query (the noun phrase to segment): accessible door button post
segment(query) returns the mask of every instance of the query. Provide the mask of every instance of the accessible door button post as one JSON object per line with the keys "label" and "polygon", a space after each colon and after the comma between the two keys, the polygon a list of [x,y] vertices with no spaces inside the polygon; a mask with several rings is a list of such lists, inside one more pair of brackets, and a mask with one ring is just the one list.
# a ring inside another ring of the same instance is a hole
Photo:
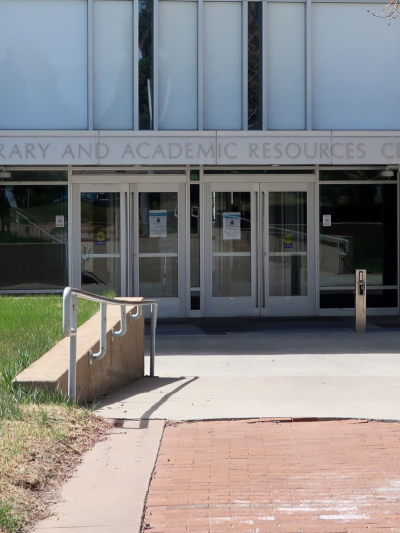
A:
{"label": "accessible door button post", "polygon": [[366,333],[366,270],[358,269],[355,272],[355,333]]}

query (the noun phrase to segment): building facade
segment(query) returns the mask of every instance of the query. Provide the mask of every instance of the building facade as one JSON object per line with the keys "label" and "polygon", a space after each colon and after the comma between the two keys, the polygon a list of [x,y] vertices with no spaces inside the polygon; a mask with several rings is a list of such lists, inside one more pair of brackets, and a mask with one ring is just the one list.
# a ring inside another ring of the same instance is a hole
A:
{"label": "building facade", "polygon": [[0,0],[0,292],[5,294],[59,292],[67,285],[98,293],[158,298],[162,316],[244,316],[349,315],[354,313],[354,269],[367,269],[367,313],[372,314],[399,314],[398,175],[400,160],[400,116],[394,94],[400,82],[400,68],[393,59],[400,46],[400,25],[372,16],[381,13],[385,4],[349,1],[147,0]]}

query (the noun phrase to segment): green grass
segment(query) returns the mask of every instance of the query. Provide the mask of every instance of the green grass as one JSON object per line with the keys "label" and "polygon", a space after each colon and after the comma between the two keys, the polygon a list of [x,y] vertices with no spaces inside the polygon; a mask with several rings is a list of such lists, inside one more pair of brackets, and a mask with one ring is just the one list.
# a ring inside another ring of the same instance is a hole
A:
{"label": "green grass", "polygon": [[10,533],[14,533],[20,530],[23,521],[13,509],[13,507],[9,501],[1,498],[0,503],[0,530],[6,531]]}
{"label": "green grass", "polygon": [[[62,297],[55,295],[47,296],[26,296],[18,297],[0,296],[0,419],[18,419],[22,418],[21,404],[28,403],[69,403],[60,393],[41,392],[36,390],[26,391],[14,386],[13,381],[14,377],[49,350],[64,337],[62,329]],[[82,324],[97,312],[99,305],[90,301],[78,299],[78,326]]]}
{"label": "green grass", "polygon": [[[59,466],[60,454],[66,457],[68,450],[79,444],[75,439],[77,430],[86,437],[79,445],[82,454],[92,427],[94,432],[93,438],[97,434],[95,428],[105,423],[97,421],[90,410],[78,406],[59,391],[52,392],[35,389],[25,389],[14,384],[13,380],[19,373],[49,350],[64,337],[62,329],[62,297],[54,295],[46,296],[24,296],[18,297],[0,296],[0,532],[11,533],[21,533],[26,530],[26,525],[38,519],[38,512],[43,514],[42,504],[38,503],[41,497],[39,492],[30,489],[30,484],[26,485],[26,490],[21,492],[21,483],[32,478],[42,485],[47,483],[48,474],[61,476],[61,471]],[[99,304],[78,298],[78,327],[99,310]],[[107,296],[112,298],[116,295],[108,292]],[[36,459],[32,463],[32,453]],[[16,486],[15,478],[19,480]]]}

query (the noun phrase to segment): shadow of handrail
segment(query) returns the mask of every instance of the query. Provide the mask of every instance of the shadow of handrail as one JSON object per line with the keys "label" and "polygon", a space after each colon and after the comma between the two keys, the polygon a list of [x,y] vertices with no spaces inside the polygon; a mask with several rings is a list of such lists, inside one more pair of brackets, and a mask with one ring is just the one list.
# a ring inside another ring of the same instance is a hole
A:
{"label": "shadow of handrail", "polygon": [[192,379],[180,385],[172,391],[164,395],[160,400],[144,413],[142,414],[140,422],[140,429],[144,429],[148,427],[149,417],[166,402],[173,395],[177,393],[185,387],[199,379],[199,377],[193,377]]}

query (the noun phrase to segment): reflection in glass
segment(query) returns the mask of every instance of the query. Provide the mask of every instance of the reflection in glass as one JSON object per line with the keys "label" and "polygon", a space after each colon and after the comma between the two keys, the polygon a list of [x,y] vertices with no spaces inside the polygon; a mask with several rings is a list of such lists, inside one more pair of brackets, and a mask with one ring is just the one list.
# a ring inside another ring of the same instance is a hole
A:
{"label": "reflection in glass", "polygon": [[307,192],[269,192],[269,296],[306,296],[308,292],[307,273]]}
{"label": "reflection in glass", "polygon": [[347,169],[343,170],[339,169],[320,169],[319,174],[319,181],[347,181],[351,180],[356,181],[374,181],[378,180],[389,181],[397,181],[397,173],[393,171],[393,176],[382,176],[381,172],[387,168],[379,170],[379,169],[370,170],[362,169]]}
{"label": "reflection in glass", "polygon": [[[355,269],[367,269],[367,285],[397,285],[397,189],[396,184],[376,185],[372,184],[332,185],[320,185],[320,287],[354,286],[354,275]],[[322,226],[322,215],[331,215],[331,226]]]}
{"label": "reflection in glass", "polygon": [[200,287],[200,196],[199,185],[195,184],[190,186],[190,261],[191,283],[191,287],[195,288]]}
{"label": "reflection in glass", "polygon": [[251,192],[212,192],[212,296],[217,297],[251,296]]}
{"label": "reflection in glass", "polygon": [[[22,181],[26,182],[27,181],[67,181],[68,177],[68,173],[66,171],[42,170],[27,170],[29,171],[11,170],[7,169],[8,172],[11,172],[11,176],[10,180],[21,182]],[[0,183],[2,181],[0,177]]]}
{"label": "reflection in glass", "polygon": [[117,296],[121,296],[121,282],[120,275],[121,269],[120,244],[120,193],[103,193],[81,193],[81,283],[82,289],[97,294],[104,294],[112,291]]}
{"label": "reflection in glass", "polygon": [[152,111],[153,105],[152,101],[153,87],[152,62],[153,52],[153,46],[152,42],[153,36],[153,2],[140,0],[139,3],[139,94],[139,130],[152,130],[153,126]]}
{"label": "reflection in glass", "polygon": [[[37,290],[62,289],[68,284],[67,262],[68,224],[67,218],[68,208],[67,186],[56,186],[6,185],[0,182],[0,288],[4,290]],[[59,220],[57,225],[55,216],[64,217]]]}
{"label": "reflection in glass", "polygon": [[158,54],[159,76],[159,129],[164,130],[197,130],[197,2],[188,2],[164,1],[159,3],[159,47]]}
{"label": "reflection in glass", "polygon": [[[354,289],[352,290],[320,290],[320,309],[335,309],[354,308],[355,302]],[[367,288],[366,303],[367,308],[394,308],[398,307],[398,293],[397,289],[371,289]]]}
{"label": "reflection in glass", "polygon": [[178,297],[178,192],[148,193],[143,191],[139,196],[139,295],[145,297]]}
{"label": "reflection in glass", "polygon": [[241,3],[225,1],[204,2],[204,33],[207,37],[204,41],[204,130],[241,130],[241,81],[242,77],[241,68]]}
{"label": "reflection in glass", "polygon": [[191,310],[200,310],[201,308],[200,291],[191,291],[190,295],[191,297]]}
{"label": "reflection in glass", "polygon": [[0,129],[87,129],[87,0],[59,0],[55,1],[39,0],[0,0],[1,24],[0,37]]}
{"label": "reflection in glass", "polygon": [[312,19],[312,117],[313,121],[312,130],[398,130],[400,126],[400,117],[398,113],[394,113],[391,98],[382,97],[382,80],[386,87],[398,87],[400,82],[400,70],[393,67],[391,58],[387,51],[399,48],[400,36],[399,31],[388,31],[387,20],[365,15],[367,9],[376,14],[381,13],[383,7],[379,2],[366,4],[355,2],[313,2],[311,15]]}
{"label": "reflection in glass", "polygon": [[132,102],[132,0],[95,0],[93,4],[94,62],[94,129],[100,129],[131,130],[133,125]]}
{"label": "reflection in glass", "polygon": [[261,130],[261,105],[260,107],[261,98],[260,94],[261,88],[261,54],[260,50],[261,42],[261,16],[262,2],[253,2],[249,1],[248,4],[248,130]]}
{"label": "reflection in glass", "polygon": [[268,130],[305,130],[305,124],[305,37],[305,5],[301,3],[269,2],[267,8],[267,47],[268,53],[267,62],[267,104]]}

